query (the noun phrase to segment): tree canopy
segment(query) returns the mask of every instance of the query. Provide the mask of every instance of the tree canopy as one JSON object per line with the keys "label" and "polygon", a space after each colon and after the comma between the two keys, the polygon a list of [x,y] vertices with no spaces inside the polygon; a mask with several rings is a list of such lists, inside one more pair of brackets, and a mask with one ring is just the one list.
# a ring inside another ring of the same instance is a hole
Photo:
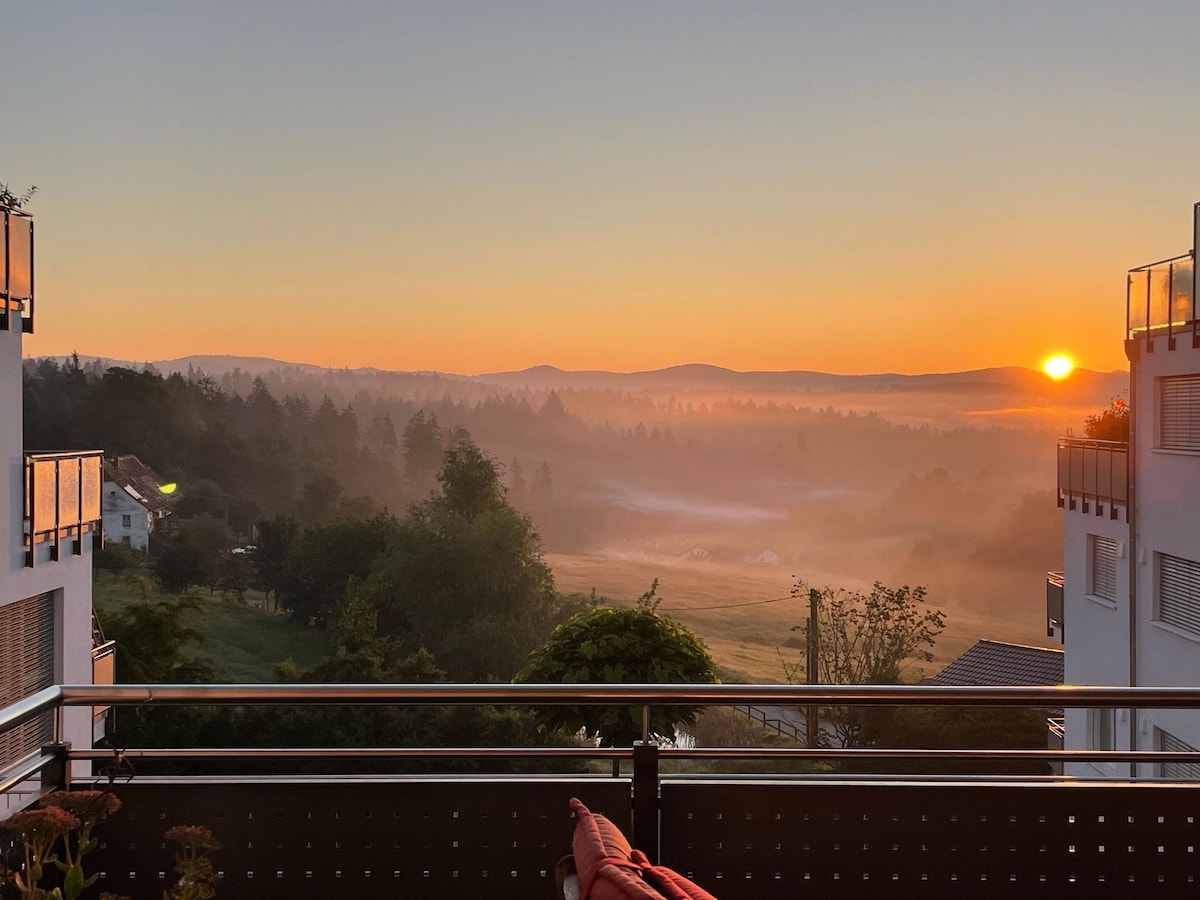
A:
{"label": "tree canopy", "polygon": [[530,520],[507,503],[495,462],[470,442],[448,450],[437,478],[441,489],[413,507],[397,525],[386,548],[375,560],[370,572],[354,588],[360,599],[376,611],[379,633],[397,637],[408,649],[428,648],[453,679],[510,678],[529,653],[570,610],[555,592],[552,573],[542,557],[540,539]]}
{"label": "tree canopy", "polygon": [[[897,684],[906,670],[916,662],[933,660],[931,649],[945,626],[945,615],[941,610],[925,606],[926,589],[922,586],[893,588],[876,581],[869,592],[826,587],[817,590],[817,654],[818,670],[813,682],[823,684]],[[857,746],[864,739],[864,723],[860,709],[834,709],[830,712],[834,730],[843,746]],[[808,678],[801,662],[791,662],[781,656],[787,680],[792,684]],[[810,588],[800,579],[793,588],[793,596],[809,597]],[[791,629],[805,632],[805,642],[814,639],[805,623]]]}
{"label": "tree canopy", "polygon": [[1106,408],[1097,414],[1088,416],[1085,420],[1085,433],[1090,439],[1109,441],[1128,442],[1130,431],[1130,406],[1121,398],[1114,398]]}
{"label": "tree canopy", "polygon": [[[602,607],[578,614],[556,628],[547,643],[530,655],[529,664],[513,679],[517,683],[716,683],[717,667],[701,639],[685,626],[659,613],[649,601],[654,595],[657,581],[636,608]],[[540,727],[574,733],[583,728],[609,746],[627,746],[642,737],[642,707],[552,706],[538,708],[537,716]],[[653,734],[674,739],[676,724],[694,724],[700,707],[669,706],[651,708],[650,728]]]}

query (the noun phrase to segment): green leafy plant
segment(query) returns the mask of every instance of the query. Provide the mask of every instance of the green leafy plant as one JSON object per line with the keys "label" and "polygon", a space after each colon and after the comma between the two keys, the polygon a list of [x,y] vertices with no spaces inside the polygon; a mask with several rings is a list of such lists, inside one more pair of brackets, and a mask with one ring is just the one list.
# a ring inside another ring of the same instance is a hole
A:
{"label": "green leafy plant", "polygon": [[215,889],[222,876],[213,869],[210,854],[223,848],[215,838],[211,830],[202,826],[177,826],[168,830],[164,836],[167,841],[176,845],[175,856],[177,874],[181,877],[172,888],[164,893],[164,900],[206,900],[215,896]]}
{"label": "green leafy plant", "polygon": [[[578,614],[556,628],[548,642],[530,655],[530,662],[513,680],[519,683],[716,683],[717,667],[701,639],[683,625],[656,612],[657,581],[639,600],[636,608],[599,608]],[[609,746],[626,746],[642,737],[642,707],[590,707],[556,706],[540,708],[537,713],[539,728],[576,732],[583,728]],[[694,724],[700,707],[670,706],[652,708],[650,726],[654,735],[673,739],[676,724]]]}
{"label": "green leafy plant", "polygon": [[1107,441],[1128,442],[1130,431],[1130,407],[1122,398],[1113,398],[1108,407],[1094,415],[1087,416],[1085,420],[1085,433],[1089,438]]}
{"label": "green leafy plant", "polygon": [[5,830],[15,834],[23,847],[23,866],[18,869],[3,872],[4,882],[15,886],[22,900],[44,900],[49,897],[62,900],[63,894],[57,887],[47,893],[40,885],[47,867],[57,861],[54,852],[56,844],[81,826],[80,820],[65,809],[55,806],[47,806],[19,811],[8,818],[4,823]]}
{"label": "green leafy plant", "polygon": [[72,792],[59,791],[45,797],[42,802],[44,807],[61,809],[76,817],[79,823],[77,833],[73,832],[62,835],[63,860],[55,860],[55,865],[63,874],[62,897],[66,900],[74,900],[97,880],[98,873],[88,877],[84,874],[83,857],[96,849],[98,842],[92,835],[93,828],[121,808],[121,801],[108,790],[83,790]]}
{"label": "green leafy plant", "polygon": [[[97,881],[98,874],[86,876],[82,860],[99,846],[92,830],[121,808],[121,801],[109,790],[57,791],[43,798],[40,806],[16,812],[0,824],[0,830],[15,836],[21,851],[20,866],[9,869],[0,860],[0,886],[11,885],[21,900],[77,900]],[[163,894],[165,900],[210,900],[221,876],[213,869],[210,854],[222,848],[209,829],[199,826],[176,826],[165,832],[164,839],[176,845],[175,858],[179,881]],[[52,888],[44,887],[43,880],[53,883],[52,868],[61,873],[61,882]],[[99,900],[126,900],[130,899],[102,891]]]}
{"label": "green leafy plant", "polygon": [[9,185],[0,181],[0,207],[6,207],[10,209],[20,209],[31,200],[39,188],[35,185],[31,186],[23,192],[17,193],[10,189]]}

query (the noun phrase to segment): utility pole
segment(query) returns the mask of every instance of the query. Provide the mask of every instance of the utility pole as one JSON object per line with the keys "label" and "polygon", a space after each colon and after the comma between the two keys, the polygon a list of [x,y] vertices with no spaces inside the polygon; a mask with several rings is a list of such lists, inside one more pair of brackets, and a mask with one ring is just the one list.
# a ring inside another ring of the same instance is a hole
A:
{"label": "utility pole", "polygon": [[[810,609],[806,635],[806,680],[809,685],[816,685],[819,666],[819,644],[818,607],[820,592],[815,589],[810,589],[809,594]],[[817,748],[819,736],[818,706],[808,706],[806,713],[806,743],[809,748]]]}

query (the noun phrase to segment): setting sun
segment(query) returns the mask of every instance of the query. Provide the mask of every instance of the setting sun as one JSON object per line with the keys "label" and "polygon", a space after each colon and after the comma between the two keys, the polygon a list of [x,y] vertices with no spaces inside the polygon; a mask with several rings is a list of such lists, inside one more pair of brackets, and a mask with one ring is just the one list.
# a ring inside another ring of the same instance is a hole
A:
{"label": "setting sun", "polygon": [[1046,360],[1043,365],[1043,371],[1050,377],[1056,380],[1060,380],[1067,377],[1074,370],[1074,362],[1068,357],[1064,355],[1056,355]]}

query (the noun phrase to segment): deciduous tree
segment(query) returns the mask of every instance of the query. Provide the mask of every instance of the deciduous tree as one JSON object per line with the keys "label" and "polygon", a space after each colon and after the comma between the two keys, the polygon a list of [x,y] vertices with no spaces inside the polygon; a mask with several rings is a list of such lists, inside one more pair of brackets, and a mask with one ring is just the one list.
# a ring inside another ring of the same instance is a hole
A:
{"label": "deciduous tree", "polygon": [[[895,684],[914,663],[933,660],[931,649],[946,625],[943,611],[925,605],[926,590],[923,586],[891,588],[877,581],[869,592],[824,587],[817,591],[817,654],[818,670],[813,681],[820,684]],[[836,736],[842,746],[859,746],[864,740],[862,711],[856,708],[832,708],[830,716]],[[808,680],[802,662],[788,660],[780,655],[789,684]],[[809,598],[809,586],[801,579],[793,588],[793,596]],[[813,639],[806,625],[796,625],[791,630],[805,632],[805,642]]]}
{"label": "deciduous tree", "polygon": [[[702,641],[685,626],[657,612],[654,600],[657,580],[634,608],[603,607],[580,613],[556,628],[549,641],[531,655],[529,664],[513,679],[518,683],[716,683],[717,667]],[[537,715],[540,727],[574,733],[583,728],[609,746],[627,746],[642,736],[642,707],[620,707],[554,706],[538,708]],[[652,707],[649,727],[653,734],[674,739],[676,724],[693,724],[701,708],[686,706]]]}

